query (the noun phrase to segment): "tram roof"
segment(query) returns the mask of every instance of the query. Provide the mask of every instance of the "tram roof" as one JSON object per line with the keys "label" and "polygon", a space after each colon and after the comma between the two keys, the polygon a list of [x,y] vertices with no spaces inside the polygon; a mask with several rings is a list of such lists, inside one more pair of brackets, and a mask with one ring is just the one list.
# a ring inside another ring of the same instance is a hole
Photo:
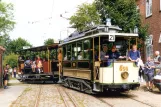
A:
{"label": "tram roof", "polygon": [[77,37],[70,38],[66,40],[62,43],[60,45],[68,44],[69,43],[74,42],[85,39],[96,37],[101,36],[101,37],[105,37],[109,35],[115,35],[117,37],[130,38],[134,38],[138,37],[138,34],[132,33],[115,33],[101,32],[97,32],[99,33],[88,35],[82,35],[84,36],[80,35]]}
{"label": "tram roof", "polygon": [[26,49],[22,49],[16,52],[23,51],[44,51],[48,49],[49,49],[49,50],[58,48],[58,43],[54,43],[54,44],[46,46],[43,46],[33,47]]}

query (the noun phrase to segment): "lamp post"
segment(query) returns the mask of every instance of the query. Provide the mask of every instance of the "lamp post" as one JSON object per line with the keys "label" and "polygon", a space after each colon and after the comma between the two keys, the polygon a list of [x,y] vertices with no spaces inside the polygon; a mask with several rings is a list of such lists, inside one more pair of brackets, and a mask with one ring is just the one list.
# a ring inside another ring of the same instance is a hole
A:
{"label": "lamp post", "polygon": [[134,33],[138,33],[138,27],[136,25],[134,28]]}

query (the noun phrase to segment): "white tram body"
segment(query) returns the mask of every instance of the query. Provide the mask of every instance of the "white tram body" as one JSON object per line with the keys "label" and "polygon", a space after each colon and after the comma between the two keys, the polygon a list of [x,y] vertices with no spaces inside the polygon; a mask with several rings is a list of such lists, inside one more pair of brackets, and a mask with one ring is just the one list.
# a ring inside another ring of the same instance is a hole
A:
{"label": "white tram body", "polygon": [[[64,85],[65,86],[87,92],[91,93],[92,92],[103,92],[109,90],[126,91],[132,89],[134,89],[140,86],[138,79],[138,75],[139,69],[134,62],[128,61],[128,58],[127,58],[123,60],[111,60],[111,62],[109,66],[104,66],[103,64],[108,62],[104,61],[104,62],[100,60],[100,55],[101,47],[104,41],[108,45],[112,43],[113,44],[119,44],[118,47],[123,47],[124,53],[121,54],[127,56],[128,56],[128,52],[130,48],[130,44],[127,45],[125,49],[122,44],[131,43],[129,42],[131,39],[135,39],[137,44],[137,42],[138,34],[132,33],[119,33],[120,29],[120,28],[113,26],[108,26],[102,25],[80,33],[75,33],[71,35],[60,44],[59,47],[63,49],[63,53],[62,72],[61,80],[63,81]],[[84,58],[85,59],[78,60],[78,57],[79,51],[84,52],[83,56]],[[98,54],[98,60],[95,59],[95,50],[97,50]],[[90,43],[89,48],[88,47],[87,49],[88,45],[86,45],[87,41],[88,39]],[[108,42],[106,40],[107,38]],[[71,57],[74,56],[74,58]],[[67,57],[69,58],[64,58]]]}
{"label": "white tram body", "polygon": [[110,85],[112,83],[111,87],[114,87],[119,86],[125,88],[127,87],[124,87],[129,85],[127,84],[132,85],[138,83],[139,83],[138,78],[138,73],[139,69],[133,62],[127,61],[117,61],[109,67],[100,67],[99,70],[99,81],[97,81],[101,84],[107,84],[105,85],[109,84]]}

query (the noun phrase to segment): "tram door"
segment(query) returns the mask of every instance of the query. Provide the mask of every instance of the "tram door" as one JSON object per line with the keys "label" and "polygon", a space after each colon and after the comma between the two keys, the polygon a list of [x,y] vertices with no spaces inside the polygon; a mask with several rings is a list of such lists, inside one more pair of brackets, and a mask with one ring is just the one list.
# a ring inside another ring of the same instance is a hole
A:
{"label": "tram door", "polygon": [[93,38],[93,54],[94,68],[94,80],[95,82],[99,81],[99,67],[100,69],[99,55],[100,54],[99,50],[100,46],[99,48],[99,37],[95,37],[97,38]]}
{"label": "tram door", "polygon": [[113,65],[112,67],[113,63],[112,65],[113,62],[107,60],[109,59],[103,56],[106,56],[108,52],[108,49],[112,49],[111,48],[113,44],[113,42],[109,42],[107,35],[106,37],[97,37],[93,39],[94,43],[93,42],[94,48],[94,53],[93,51],[94,55],[93,57],[94,61],[94,80],[95,82],[104,83],[104,82],[108,83],[112,83],[113,81]]}

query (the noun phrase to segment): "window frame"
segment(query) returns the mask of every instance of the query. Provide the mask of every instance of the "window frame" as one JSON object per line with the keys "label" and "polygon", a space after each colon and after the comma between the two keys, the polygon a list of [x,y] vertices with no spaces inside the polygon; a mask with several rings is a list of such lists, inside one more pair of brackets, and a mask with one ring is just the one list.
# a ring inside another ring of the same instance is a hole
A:
{"label": "window frame", "polygon": [[160,12],[161,10],[161,0],[160,1]]}
{"label": "window frame", "polygon": [[145,4],[146,8],[145,10],[147,11],[145,11],[146,13],[146,18],[152,16],[152,0],[146,0],[146,6]]}

